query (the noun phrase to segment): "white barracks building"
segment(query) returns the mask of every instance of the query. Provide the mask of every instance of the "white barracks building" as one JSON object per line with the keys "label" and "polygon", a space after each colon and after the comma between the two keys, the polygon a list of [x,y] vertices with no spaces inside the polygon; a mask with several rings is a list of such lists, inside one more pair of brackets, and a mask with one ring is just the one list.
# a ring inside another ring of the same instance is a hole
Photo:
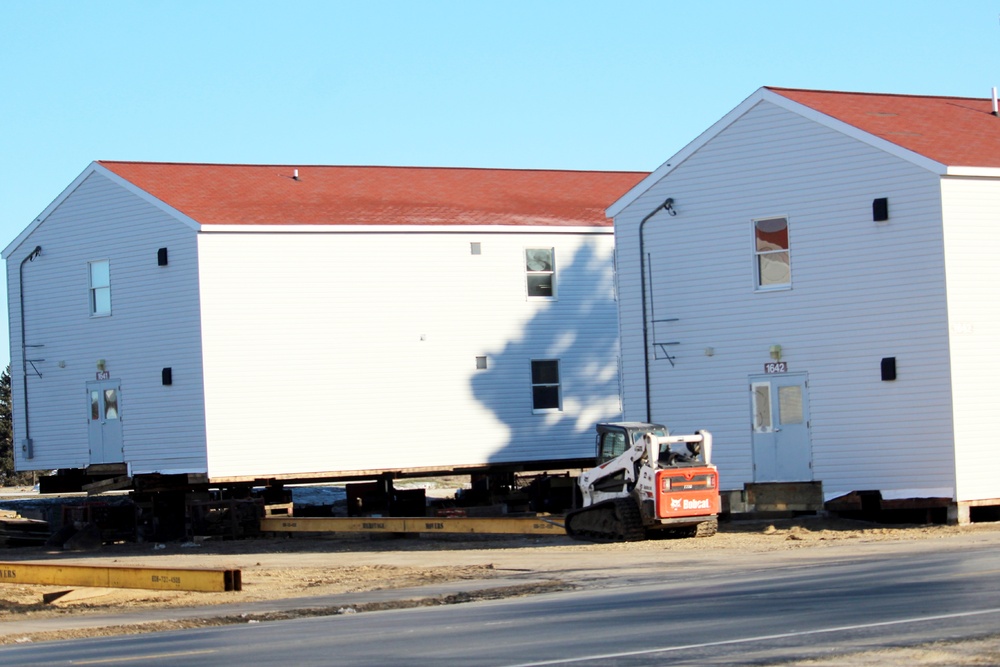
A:
{"label": "white barracks building", "polygon": [[1000,448],[996,445],[1000,333],[1000,125],[994,100],[761,88],[608,208],[615,224],[619,279],[625,419],[663,421],[679,432],[705,427],[713,432],[722,486],[729,489],[776,483],[819,482],[830,508],[926,509],[959,521],[1000,519]]}
{"label": "white barracks building", "polygon": [[593,423],[621,417],[612,227],[603,210],[646,175],[633,173],[423,168],[184,164],[94,162],[6,248],[16,460],[18,470],[74,470],[106,475],[184,475],[191,481],[234,482],[313,480],[392,472],[419,473],[503,467],[531,469],[594,457]]}

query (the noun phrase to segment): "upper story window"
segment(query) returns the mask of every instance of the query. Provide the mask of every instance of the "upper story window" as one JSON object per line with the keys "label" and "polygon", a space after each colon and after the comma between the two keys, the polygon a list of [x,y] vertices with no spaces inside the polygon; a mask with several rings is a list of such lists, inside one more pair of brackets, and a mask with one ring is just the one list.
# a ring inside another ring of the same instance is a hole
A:
{"label": "upper story window", "polygon": [[544,412],[559,411],[561,407],[559,365],[559,360],[531,360],[533,412]]}
{"label": "upper story window", "polygon": [[525,250],[525,259],[527,286],[527,293],[529,297],[541,297],[550,298],[555,297],[555,281],[554,248],[531,248]]}
{"label": "upper story window", "polygon": [[90,314],[95,316],[110,315],[111,311],[110,264],[109,260],[89,262],[90,286],[89,292],[90,306]]}
{"label": "upper story window", "polygon": [[756,288],[761,290],[786,287],[790,286],[790,250],[787,218],[783,217],[757,219],[753,221],[754,229]]}

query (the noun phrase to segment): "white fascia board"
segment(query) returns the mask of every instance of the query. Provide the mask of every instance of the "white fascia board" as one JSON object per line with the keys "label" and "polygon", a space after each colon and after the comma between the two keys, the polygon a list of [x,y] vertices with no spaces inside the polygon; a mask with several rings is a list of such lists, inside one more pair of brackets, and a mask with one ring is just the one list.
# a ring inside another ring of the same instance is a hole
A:
{"label": "white fascia board", "polygon": [[56,199],[34,219],[32,223],[19,234],[0,254],[3,259],[7,259],[48,216],[54,211],[93,173],[99,173],[125,189],[158,208],[192,228],[198,230],[200,226],[197,222],[119,176],[96,162],[92,162],[71,184],[64,189]]}
{"label": "white fascia board", "polygon": [[762,87],[755,92],[630,190],[606,210],[607,217],[613,218],[656,183],[685,161],[689,157],[757,104],[765,101],[888,153],[939,175],[948,174],[948,168],[943,164],[864,131],[844,122]]}
{"label": "white fascia board", "polygon": [[952,166],[947,168],[946,175],[947,176],[981,178],[1000,178],[1000,168],[978,167],[958,167]]}
{"label": "white fascia board", "polygon": [[954,489],[950,487],[942,487],[940,488],[921,488],[917,489],[881,490],[880,492],[883,500],[895,500],[915,498],[948,498],[955,499],[955,494]]}
{"label": "white fascia board", "polygon": [[711,126],[636,185],[609,207],[605,211],[607,217],[613,218],[703,146],[743,115],[763,98],[764,88],[760,88],[747,98],[739,105]]}
{"label": "white fascia board", "polygon": [[515,234],[574,234],[614,235],[611,225],[603,227],[526,225],[522,226],[512,225],[334,225],[201,225],[200,231],[205,233],[396,233],[420,234],[424,233]]}

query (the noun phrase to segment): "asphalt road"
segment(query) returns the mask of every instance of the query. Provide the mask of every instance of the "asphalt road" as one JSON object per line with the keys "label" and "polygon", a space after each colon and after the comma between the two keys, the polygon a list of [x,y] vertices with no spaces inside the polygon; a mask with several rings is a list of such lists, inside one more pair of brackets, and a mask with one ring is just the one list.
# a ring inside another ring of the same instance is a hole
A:
{"label": "asphalt road", "polygon": [[655,582],[631,580],[625,585],[496,601],[140,635],[0,647],[0,664],[9,665],[261,665],[433,665],[437,666],[618,665],[757,665],[871,648],[1000,633],[1000,557],[989,544],[960,550],[914,551],[847,560],[823,558],[777,567],[749,559],[734,567],[688,578],[681,567],[675,580]]}

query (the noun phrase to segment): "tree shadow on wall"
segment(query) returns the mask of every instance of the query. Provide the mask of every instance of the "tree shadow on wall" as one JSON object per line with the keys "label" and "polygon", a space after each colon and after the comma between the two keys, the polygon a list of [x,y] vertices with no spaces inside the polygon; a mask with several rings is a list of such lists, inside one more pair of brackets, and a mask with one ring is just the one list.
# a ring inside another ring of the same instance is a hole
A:
{"label": "tree shadow on wall", "polygon": [[[528,300],[524,306],[535,311],[517,338],[509,341],[501,349],[487,351],[487,367],[473,375],[472,388],[476,399],[491,410],[510,432],[507,442],[490,457],[489,463],[528,461],[560,461],[570,459],[593,458],[595,454],[594,425],[598,422],[618,419],[621,415],[618,356],[619,352],[617,303],[614,297],[614,274],[612,253],[599,252],[592,243],[585,243],[568,262],[562,255],[557,257],[555,299],[542,301]],[[536,411],[533,401],[532,360],[537,361],[558,360],[559,410]]]}

